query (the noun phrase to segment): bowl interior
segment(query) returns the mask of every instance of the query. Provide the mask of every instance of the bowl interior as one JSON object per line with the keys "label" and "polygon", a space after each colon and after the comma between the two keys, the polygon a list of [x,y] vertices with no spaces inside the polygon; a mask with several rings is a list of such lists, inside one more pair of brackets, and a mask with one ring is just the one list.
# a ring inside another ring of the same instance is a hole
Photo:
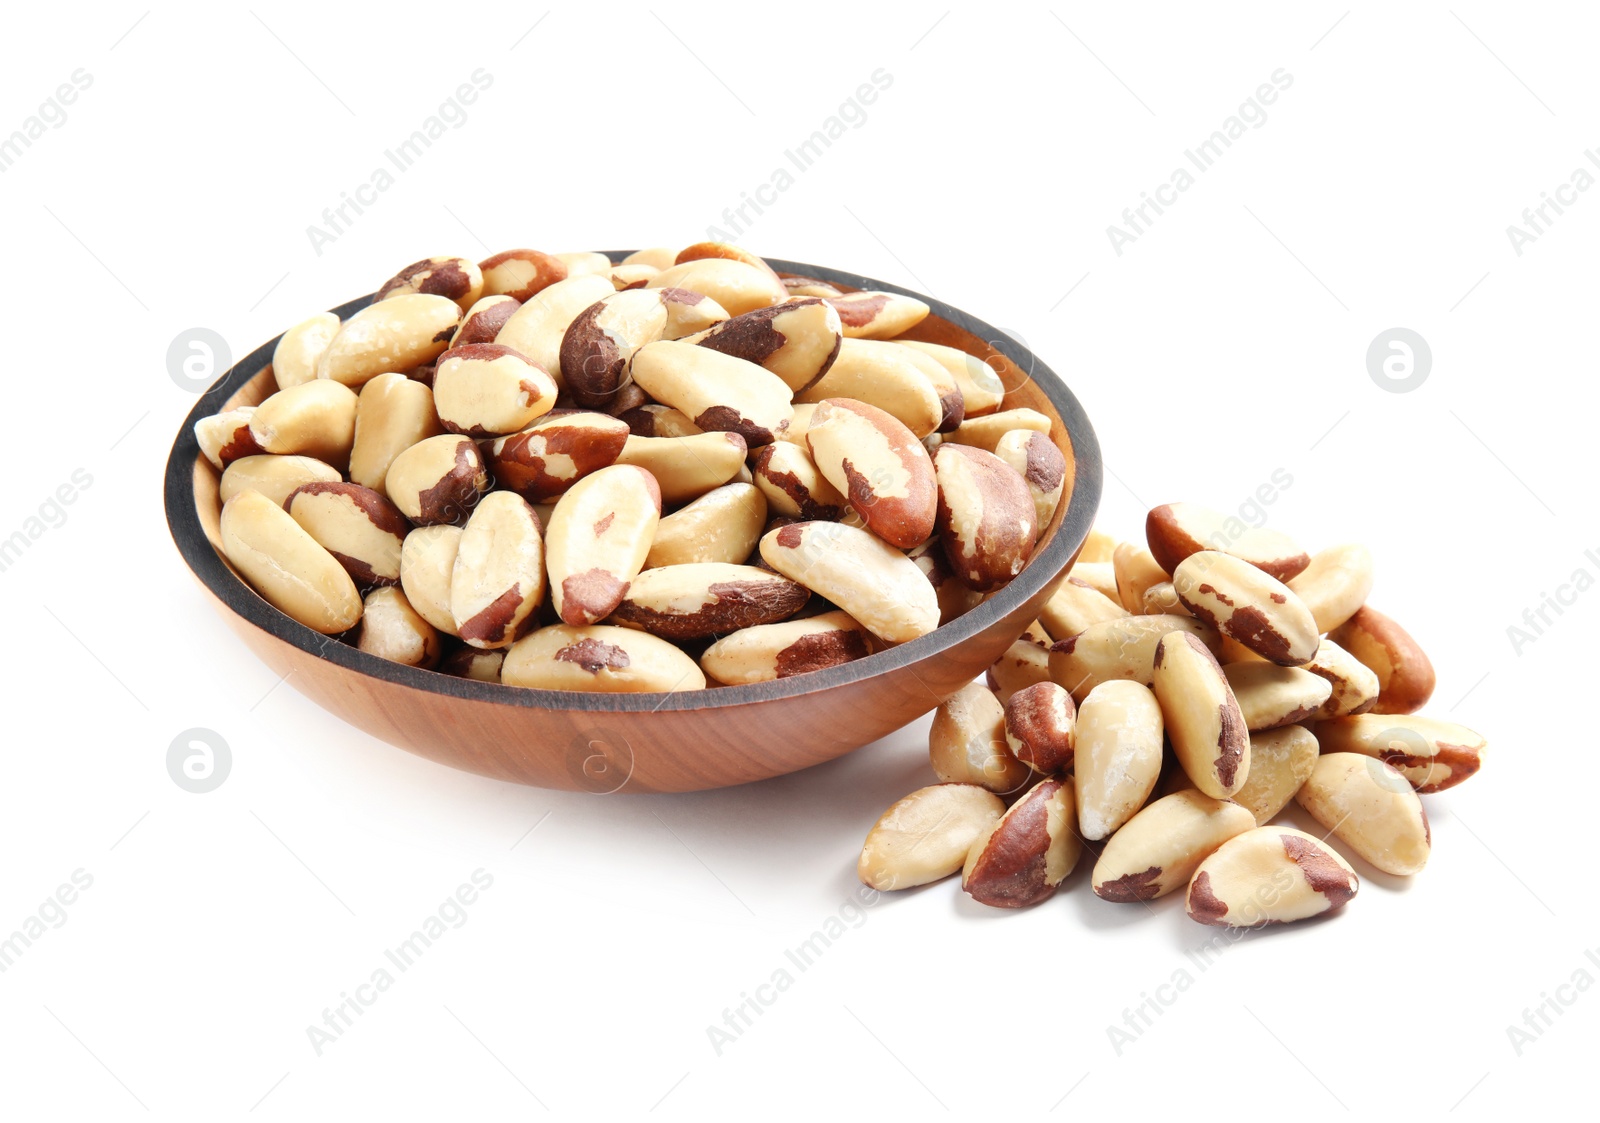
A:
{"label": "bowl interior", "polygon": [[[934,309],[924,321],[899,338],[944,344],[980,357],[996,371],[1006,392],[1001,409],[1030,408],[1052,419],[1051,438],[1064,455],[1067,467],[1062,501],[1023,572],[978,607],[928,635],[850,663],[773,682],[664,694],[578,694],[483,683],[389,662],[323,636],[290,619],[262,599],[230,566],[220,549],[220,474],[200,452],[192,430],[198,419],[229,408],[258,404],[277,389],[270,365],[276,338],[239,362],[197,402],[177,436],[167,465],[165,498],[169,524],[181,554],[204,586],[233,612],[263,630],[302,649],[363,674],[442,695],[544,709],[648,712],[666,709],[711,709],[826,690],[907,664],[961,642],[1006,615],[1066,571],[1087,536],[1102,492],[1102,470],[1098,442],[1080,403],[1060,379],[1022,344],[998,329],[930,297],[873,279],[826,267],[768,259],[780,275],[815,277],[846,291],[889,291],[917,297]],[[371,302],[370,294],[331,310],[344,319]],[[614,261],[631,251],[608,251]]]}

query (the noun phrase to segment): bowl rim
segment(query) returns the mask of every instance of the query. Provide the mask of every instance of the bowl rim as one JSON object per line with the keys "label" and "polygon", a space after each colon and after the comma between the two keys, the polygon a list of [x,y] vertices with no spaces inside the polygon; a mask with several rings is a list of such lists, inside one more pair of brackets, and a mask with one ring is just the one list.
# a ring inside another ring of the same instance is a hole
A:
{"label": "bowl rim", "polygon": [[[847,663],[769,682],[680,691],[624,693],[567,692],[483,682],[389,661],[306,627],[269,604],[227,566],[204,533],[194,499],[193,471],[200,451],[193,427],[198,420],[220,411],[224,403],[270,363],[281,333],[236,363],[197,399],[175,438],[165,468],[164,502],[169,530],[180,555],[205,588],[234,614],[285,643],[341,667],[392,684],[450,698],[531,709],[600,712],[709,711],[824,692],[906,667],[963,643],[1010,614],[1066,569],[1088,535],[1103,492],[1103,466],[1098,438],[1079,400],[1069,387],[1025,345],[1002,330],[931,296],[846,270],[769,258],[767,263],[778,273],[815,278],[852,289],[898,293],[927,303],[932,313],[977,337],[1011,361],[1051,400],[1066,427],[1076,460],[1073,492],[1054,536],[1017,577],[983,603],[925,636]],[[373,301],[370,293],[330,309],[343,320]],[[602,251],[616,263],[634,250]]]}

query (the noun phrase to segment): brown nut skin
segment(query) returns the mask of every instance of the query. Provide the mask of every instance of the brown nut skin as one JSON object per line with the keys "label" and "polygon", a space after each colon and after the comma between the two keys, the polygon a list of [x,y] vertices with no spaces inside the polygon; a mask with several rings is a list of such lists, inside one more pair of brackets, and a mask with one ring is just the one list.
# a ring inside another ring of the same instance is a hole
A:
{"label": "brown nut skin", "polygon": [[1468,728],[1453,723],[1411,715],[1368,714],[1320,722],[1313,728],[1324,753],[1355,752],[1379,759],[1398,769],[1420,794],[1449,789],[1478,773],[1487,745],[1485,738]]}
{"label": "brown nut skin", "polygon": [[977,902],[995,907],[1014,908],[1028,907],[1049,899],[1078,862],[1082,847],[1076,831],[1074,795],[1070,781],[1047,779],[1034,786],[1013,805],[991,830],[973,845],[963,866],[962,887]]}
{"label": "brown nut skin", "polygon": [[927,379],[932,386],[941,406],[942,416],[935,433],[940,434],[952,432],[965,420],[965,403],[960,384],[945,366],[926,352],[912,348],[903,348],[913,363]]}
{"label": "brown nut skin", "polygon": [[697,435],[705,432],[680,411],[667,406],[647,402],[613,414],[628,424],[631,435],[642,437],[679,437]]}
{"label": "brown nut skin", "polygon": [[824,376],[838,356],[843,336],[837,313],[822,299],[789,301],[736,316],[688,339],[695,344],[752,362],[778,375],[797,393]]}
{"label": "brown nut skin", "polygon": [[932,457],[938,494],[935,526],[947,559],[956,578],[973,591],[987,592],[1017,576],[1030,558],[1038,535],[1035,506],[1023,478],[994,454],[964,445],[941,444]]}
{"label": "brown nut skin", "polygon": [[621,417],[651,403],[649,396],[635,384],[630,382],[620,388],[605,407],[605,412],[613,416]]}
{"label": "brown nut skin", "polygon": [[511,348],[492,342],[451,348],[438,356],[432,388],[436,413],[445,430],[477,438],[502,436],[519,431],[553,409],[558,391],[555,382],[545,371]]}
{"label": "brown nut skin", "polygon": [[1321,642],[1314,657],[1300,668],[1327,679],[1331,688],[1330,697],[1315,717],[1324,719],[1365,713],[1371,711],[1376,702],[1380,687],[1376,673],[1335,642],[1325,637]]}
{"label": "brown nut skin", "polygon": [[507,653],[501,669],[502,683],[539,689],[602,693],[674,692],[705,689],[704,675],[689,656],[673,644],[641,631],[605,625],[578,627],[560,624],[540,629],[518,640]]}
{"label": "brown nut skin", "polygon": [[867,835],[857,866],[859,880],[873,889],[888,891],[909,888],[937,881],[961,871],[972,846],[1000,818],[1006,807],[997,795],[973,784],[940,784],[919,789],[893,804],[876,822]]}
{"label": "brown nut skin", "polygon": [[[628,386],[627,363],[641,345],[661,339],[667,325],[666,307],[659,290],[625,290],[600,299],[581,312],[566,329],[560,348],[561,371],[566,387],[579,405],[613,411],[619,392]],[[628,408],[643,403],[635,401]]]}
{"label": "brown nut skin", "polygon": [[644,263],[634,263],[613,266],[606,274],[618,291],[626,291],[644,287],[648,280],[660,272],[660,268]]}
{"label": "brown nut skin", "polygon": [[1039,773],[1046,775],[1066,775],[1072,771],[1075,736],[1076,707],[1069,693],[1052,682],[1041,682],[1017,691],[1005,705],[1005,725],[1007,741],[1013,755]]}
{"label": "brown nut skin", "polygon": [[407,293],[419,293],[446,297],[454,302],[465,312],[483,295],[483,276],[480,267],[468,259],[459,257],[437,256],[424,259],[407,266],[379,287],[374,297],[376,302]]}
{"label": "brown nut skin", "polygon": [[757,450],[752,456],[751,467],[755,484],[765,496],[770,510],[775,514],[806,520],[839,520],[846,508],[846,498],[823,476],[804,447],[785,441],[776,441]]}
{"label": "brown nut skin", "polygon": [[328,550],[358,585],[394,585],[400,582],[400,558],[402,546],[411,526],[398,507],[377,491],[353,483],[333,482],[310,482],[297,488],[283,501],[283,507],[324,549]]}
{"label": "brown nut skin", "polygon": [[998,410],[1003,401],[1005,388],[994,368],[978,357],[945,345],[902,339],[897,343],[922,352],[943,366],[956,383],[961,393],[963,408],[963,420],[989,414]]}
{"label": "brown nut skin", "polygon": [[553,605],[563,622],[574,627],[593,625],[606,618],[620,605],[633,579],[639,574],[660,518],[662,493],[654,477],[644,469],[629,465],[613,465],[584,477],[559,500],[550,519],[545,552]]}
{"label": "brown nut skin", "polygon": [[485,296],[508,295],[520,302],[524,302],[550,285],[566,279],[568,275],[567,265],[553,255],[530,249],[514,249],[495,254],[480,263],[483,285],[482,291]]}
{"label": "brown nut skin", "polygon": [[681,641],[724,635],[747,628],[778,622],[796,614],[809,601],[809,590],[779,575],[756,567],[719,563],[700,563],[647,569],[637,574],[611,618],[614,622],[644,630],[666,639]]}
{"label": "brown nut skin", "polygon": [[1370,712],[1381,714],[1411,714],[1422,708],[1432,696],[1436,683],[1436,673],[1426,653],[1404,628],[1391,618],[1365,604],[1344,623],[1330,633],[1328,638],[1341,646],[1376,674],[1380,691]]}
{"label": "brown nut skin", "polygon": [[224,469],[233,461],[242,457],[261,454],[265,451],[256,442],[250,431],[249,422],[256,408],[247,406],[233,409],[203,418],[195,423],[194,432],[202,452],[213,466],[220,470]]}
{"label": "brown nut skin", "polygon": [[401,453],[393,461],[385,477],[385,489],[388,496],[408,519],[419,526],[445,524],[463,525],[482,495],[490,489],[489,477],[477,444],[467,437],[445,434],[422,441]]}
{"label": "brown nut skin", "polygon": [[1310,556],[1285,535],[1268,529],[1250,526],[1236,516],[1229,516],[1192,503],[1170,503],[1149,510],[1146,520],[1146,538],[1151,552],[1160,567],[1170,574],[1186,557],[1203,550],[1216,550],[1239,558],[1261,569],[1280,581],[1287,581],[1310,565]]}
{"label": "brown nut skin", "polygon": [[545,575],[542,527],[531,506],[516,493],[492,492],[481,500],[463,529],[452,568],[450,588],[450,610],[457,635],[470,646],[487,649],[510,646],[545,597]]}
{"label": "brown nut skin", "polygon": [[1040,535],[1049,524],[1062,498],[1070,489],[1069,470],[1071,466],[1059,449],[1046,435],[1030,430],[1017,430],[1005,435],[996,445],[996,455],[1022,476],[1034,501],[1036,512],[1036,525]]}
{"label": "brown nut skin", "polygon": [[1206,795],[1220,799],[1231,798],[1247,781],[1250,765],[1248,732],[1242,713],[1219,663],[1205,644],[1187,632],[1172,632],[1162,637],[1155,652],[1153,688],[1162,710],[1165,728],[1179,762],[1195,786]]}
{"label": "brown nut skin", "polygon": [[568,327],[580,314],[596,302],[615,293],[607,278],[580,274],[555,283],[526,300],[506,321],[493,342],[510,347],[526,357],[561,383],[560,351]]}
{"label": "brown nut skin", "polygon": [[1232,837],[1202,862],[1189,885],[1186,901],[1188,916],[1203,924],[1228,927],[1254,927],[1303,919],[1339,910],[1358,893],[1359,879],[1344,857],[1313,836],[1288,827],[1270,826],[1257,828]]}
{"label": "brown nut skin", "polygon": [[500,294],[482,297],[468,308],[462,321],[450,343],[451,348],[481,343],[493,343],[506,322],[521,306],[521,302],[512,296]]}
{"label": "brown nut skin", "polygon": [[1168,795],[1149,803],[1108,840],[1094,868],[1092,883],[1095,895],[1112,902],[1150,901],[1187,886],[1199,864],[1225,841],[1256,826],[1251,812],[1231,802],[1216,800],[1192,789]]}
{"label": "brown nut skin", "polygon": [[505,651],[498,649],[481,649],[468,646],[458,648],[444,655],[435,669],[445,674],[484,682],[501,683],[501,669],[505,655]]}
{"label": "brown nut skin", "polygon": [[[781,282],[776,273],[763,258],[734,244],[715,241],[705,241],[692,244],[679,251],[670,264],[679,265],[694,261],[716,258],[738,261],[762,270]],[[659,268],[670,267],[664,265]]]}
{"label": "brown nut skin", "polygon": [[1283,666],[1297,666],[1313,659],[1321,639],[1312,611],[1290,588],[1243,560],[1215,551],[1200,551],[1182,561],[1171,576],[1178,599],[1197,618],[1214,626],[1224,636],[1238,641],[1263,658]]}
{"label": "brown nut skin", "polygon": [[928,538],[935,529],[938,494],[933,462],[915,435],[891,414],[868,404],[850,399],[825,399],[814,406],[805,435],[806,446],[820,473],[863,519],[867,528],[885,541],[902,549],[911,549]]}
{"label": "brown nut skin", "polygon": [[629,372],[634,381],[655,400],[678,409],[704,430],[736,432],[753,448],[772,442],[786,430],[793,413],[790,390],[780,378],[756,364],[682,341],[662,340],[640,346],[629,361]]}
{"label": "brown nut skin", "polygon": [[497,485],[516,492],[533,504],[545,503],[565,493],[573,484],[593,472],[615,463],[630,436],[626,424],[602,413],[580,411],[549,413],[526,429],[495,440],[488,445],[487,461]]}
{"label": "brown nut skin", "polygon": [[898,336],[926,318],[930,312],[929,306],[916,298],[897,293],[873,291],[860,291],[828,299],[838,312],[845,335],[850,338],[885,340]]}
{"label": "brown nut skin", "polygon": [[710,645],[701,656],[700,665],[709,678],[727,686],[786,678],[865,657],[871,650],[868,631],[841,610],[819,615],[746,628],[732,633]]}
{"label": "brown nut skin", "polygon": [[662,338],[674,341],[693,336],[730,318],[729,312],[708,295],[682,288],[667,287],[660,290],[667,315],[667,326]]}

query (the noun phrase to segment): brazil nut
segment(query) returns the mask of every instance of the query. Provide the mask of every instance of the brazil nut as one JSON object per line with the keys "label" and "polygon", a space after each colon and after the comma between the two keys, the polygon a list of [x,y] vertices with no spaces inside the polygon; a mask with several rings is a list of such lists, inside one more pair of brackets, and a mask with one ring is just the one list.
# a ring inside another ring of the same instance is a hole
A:
{"label": "brazil nut", "polygon": [[400,581],[400,554],[411,525],[396,506],[380,493],[350,482],[310,482],[297,488],[284,500],[283,507],[305,531],[337,560],[359,585],[395,585]]}

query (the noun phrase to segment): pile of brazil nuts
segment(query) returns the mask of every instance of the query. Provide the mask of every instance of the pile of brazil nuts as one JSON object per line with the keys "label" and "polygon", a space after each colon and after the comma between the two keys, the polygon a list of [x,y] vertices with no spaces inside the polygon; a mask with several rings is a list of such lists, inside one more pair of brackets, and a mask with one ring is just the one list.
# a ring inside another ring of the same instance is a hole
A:
{"label": "pile of brazil nuts", "polygon": [[200,450],[220,472],[220,546],[231,565],[272,605],[306,626],[398,663],[513,686],[592,692],[674,691],[773,680],[840,664],[928,633],[974,606],[1020,573],[1072,481],[1045,414],[1005,408],[999,375],[982,359],[944,345],[896,339],[930,314],[925,302],[890,292],[847,292],[812,277],[781,278],[763,259],[731,244],[699,243],[686,248],[641,250],[615,265],[603,254],[510,250],[481,261],[433,257],[403,268],[349,319],[319,312],[284,332],[272,358],[277,390],[253,407],[234,408],[195,423]]}
{"label": "pile of brazil nuts", "polygon": [[[1047,900],[1076,866],[1086,843],[1098,849],[1090,881],[1096,895],[1110,902],[1145,902],[1184,889],[1188,916],[1205,924],[1242,928],[1304,919],[1341,909],[1360,887],[1347,853],[1389,875],[1419,873],[1431,854],[1431,836],[1422,797],[1452,787],[1478,772],[1486,747],[1485,738],[1455,723],[1418,716],[1435,689],[1435,672],[1425,652],[1400,624],[1367,604],[1374,562],[1366,547],[1345,544],[1308,555],[1285,535],[1185,502],[1150,510],[1144,546],[1093,532],[1072,570],[1029,629],[988,672],[987,685],[970,683],[937,709],[929,735],[930,764],[940,783],[915,791],[889,808],[868,833],[857,867],[863,883],[880,890],[909,888],[960,873],[963,890],[983,905],[1020,908]],[[1320,837],[1274,821],[1292,801],[1321,826]]]}

